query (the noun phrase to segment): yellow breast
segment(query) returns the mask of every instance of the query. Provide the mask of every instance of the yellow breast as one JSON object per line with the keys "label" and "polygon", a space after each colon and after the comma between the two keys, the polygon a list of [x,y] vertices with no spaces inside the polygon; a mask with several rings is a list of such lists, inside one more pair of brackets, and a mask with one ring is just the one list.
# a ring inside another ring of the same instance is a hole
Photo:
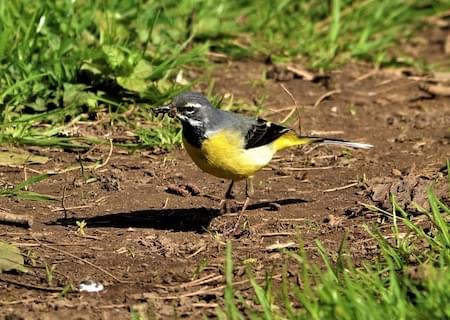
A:
{"label": "yellow breast", "polygon": [[233,180],[240,180],[252,176],[258,171],[269,163],[275,151],[275,149],[272,144],[250,149],[244,149],[244,142],[242,137],[237,134],[228,131],[224,131],[219,133],[211,134],[207,139],[203,141],[201,148],[197,148],[191,145],[184,139],[182,140],[186,150],[196,164],[204,171],[218,177]]}

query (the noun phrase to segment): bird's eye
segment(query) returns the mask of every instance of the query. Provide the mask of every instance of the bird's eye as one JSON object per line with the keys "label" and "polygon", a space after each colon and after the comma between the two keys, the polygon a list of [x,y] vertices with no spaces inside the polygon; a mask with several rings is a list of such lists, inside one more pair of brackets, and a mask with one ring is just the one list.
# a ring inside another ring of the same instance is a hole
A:
{"label": "bird's eye", "polygon": [[192,114],[190,113],[195,113],[193,112],[197,109],[195,107],[190,105],[186,105],[184,108],[184,112]]}

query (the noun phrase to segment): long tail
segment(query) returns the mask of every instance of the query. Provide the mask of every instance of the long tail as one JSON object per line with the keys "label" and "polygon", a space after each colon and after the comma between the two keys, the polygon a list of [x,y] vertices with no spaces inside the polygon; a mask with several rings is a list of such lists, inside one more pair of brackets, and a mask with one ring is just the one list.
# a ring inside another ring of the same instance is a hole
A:
{"label": "long tail", "polygon": [[305,138],[310,141],[309,143],[319,144],[330,145],[336,145],[341,146],[358,149],[369,149],[373,147],[374,146],[370,144],[344,140],[327,138],[315,137],[300,137],[298,138],[303,139]]}
{"label": "long tail", "polygon": [[363,149],[369,149],[373,147],[373,145],[364,143],[336,139],[320,137],[310,136],[299,136],[292,131],[290,131],[276,140],[275,143],[276,150],[279,151],[289,147],[301,145],[314,144],[330,145],[334,145],[352,148]]}

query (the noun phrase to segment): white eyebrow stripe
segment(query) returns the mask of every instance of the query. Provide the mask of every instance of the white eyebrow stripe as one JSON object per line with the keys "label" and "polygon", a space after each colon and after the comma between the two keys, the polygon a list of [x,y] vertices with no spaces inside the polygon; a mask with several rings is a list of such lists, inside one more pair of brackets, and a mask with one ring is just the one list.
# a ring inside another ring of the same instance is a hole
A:
{"label": "white eyebrow stripe", "polygon": [[185,104],[185,107],[189,107],[200,108],[202,105],[198,103],[189,102]]}

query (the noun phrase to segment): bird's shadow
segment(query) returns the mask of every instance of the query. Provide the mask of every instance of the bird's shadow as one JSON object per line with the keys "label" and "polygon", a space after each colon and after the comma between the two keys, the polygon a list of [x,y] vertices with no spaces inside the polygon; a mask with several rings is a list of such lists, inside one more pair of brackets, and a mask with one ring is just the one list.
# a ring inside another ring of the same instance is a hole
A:
{"label": "bird's shadow", "polygon": [[[221,215],[219,209],[200,207],[195,208],[179,208],[175,209],[167,208],[154,208],[124,212],[107,213],[98,215],[94,217],[83,217],[61,218],[49,223],[53,225],[76,225],[76,222],[84,220],[89,228],[99,228],[103,227],[122,228],[151,228],[159,230],[184,231],[191,231],[199,233],[206,232],[212,220]],[[285,205],[303,203],[308,201],[301,199],[290,198],[288,199],[283,199],[271,202],[261,202],[249,205],[246,210],[255,210],[259,209],[276,210],[275,203],[281,206]]]}

